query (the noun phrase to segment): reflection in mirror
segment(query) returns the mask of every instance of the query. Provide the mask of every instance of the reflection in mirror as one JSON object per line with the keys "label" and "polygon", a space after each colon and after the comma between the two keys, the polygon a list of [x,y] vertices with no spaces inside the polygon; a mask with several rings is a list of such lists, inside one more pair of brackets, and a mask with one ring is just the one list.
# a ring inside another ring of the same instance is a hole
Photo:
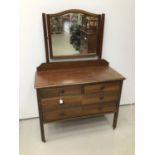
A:
{"label": "reflection in mirror", "polygon": [[64,56],[77,55],[92,54],[96,54],[97,48],[97,35],[98,23],[98,19],[97,17],[93,17],[79,13],[69,13],[62,15],[63,16],[50,17],[50,33],[51,37],[52,47],[53,56]]}

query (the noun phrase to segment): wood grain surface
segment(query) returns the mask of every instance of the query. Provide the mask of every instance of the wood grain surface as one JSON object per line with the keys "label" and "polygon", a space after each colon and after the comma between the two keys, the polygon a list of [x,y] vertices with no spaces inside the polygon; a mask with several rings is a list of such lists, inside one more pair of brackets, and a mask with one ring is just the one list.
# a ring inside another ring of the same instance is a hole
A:
{"label": "wood grain surface", "polygon": [[125,78],[117,72],[111,68],[110,67],[106,67],[100,66],[102,67],[96,66],[94,67],[85,67],[62,69],[57,70],[53,70],[41,71],[36,73],[35,84],[35,88],[42,88],[60,86],[64,86],[71,85],[92,83],[101,82],[115,81],[120,80],[124,80]]}

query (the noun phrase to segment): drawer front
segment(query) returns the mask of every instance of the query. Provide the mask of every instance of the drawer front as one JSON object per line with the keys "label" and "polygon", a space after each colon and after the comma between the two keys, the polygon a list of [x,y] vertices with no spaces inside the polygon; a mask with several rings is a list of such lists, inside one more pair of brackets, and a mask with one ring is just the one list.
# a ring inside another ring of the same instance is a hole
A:
{"label": "drawer front", "polygon": [[117,101],[118,99],[118,93],[116,92],[114,93],[102,93],[94,94],[84,95],[83,97],[82,104],[98,104],[99,103],[106,104],[106,102],[108,102]]}
{"label": "drawer front", "polygon": [[81,107],[77,107],[75,108],[71,108],[60,110],[53,111],[47,112],[43,112],[43,120],[44,122],[48,122],[57,120],[61,120],[62,119],[76,117],[82,115],[82,109]]}
{"label": "drawer front", "polygon": [[104,83],[98,84],[86,85],[84,88],[84,93],[87,94],[92,93],[103,92],[118,91],[120,90],[120,83],[118,82],[113,82],[111,83]]}
{"label": "drawer front", "polygon": [[106,113],[111,112],[115,112],[116,110],[116,103],[110,103],[109,106],[105,106],[101,104],[96,105],[98,104],[94,105],[83,106],[83,113],[86,115],[93,114]]}
{"label": "drawer front", "polygon": [[57,97],[49,98],[42,99],[41,103],[42,109],[42,111],[47,111],[54,110],[60,108],[69,107],[74,106],[81,105],[81,96],[62,96],[61,99],[62,103],[60,103],[60,98]]}
{"label": "drawer front", "polygon": [[69,87],[64,87],[50,88],[41,89],[40,92],[39,91],[41,97],[44,98],[57,97],[62,96],[73,95],[77,95],[81,94],[81,87],[79,86],[71,86]]}

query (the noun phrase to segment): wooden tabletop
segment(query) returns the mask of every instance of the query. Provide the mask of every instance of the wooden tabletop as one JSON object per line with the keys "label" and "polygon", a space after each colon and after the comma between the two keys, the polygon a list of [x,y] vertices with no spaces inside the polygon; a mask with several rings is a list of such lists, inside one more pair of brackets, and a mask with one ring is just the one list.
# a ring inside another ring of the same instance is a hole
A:
{"label": "wooden tabletop", "polygon": [[43,71],[36,72],[35,83],[35,87],[36,89],[41,88],[51,87],[64,86],[82,84],[92,83],[101,82],[107,82],[111,81],[124,80],[125,78],[113,69],[111,67],[99,66],[93,66],[89,67],[83,67],[75,68],[59,69],[55,69],[51,70]]}

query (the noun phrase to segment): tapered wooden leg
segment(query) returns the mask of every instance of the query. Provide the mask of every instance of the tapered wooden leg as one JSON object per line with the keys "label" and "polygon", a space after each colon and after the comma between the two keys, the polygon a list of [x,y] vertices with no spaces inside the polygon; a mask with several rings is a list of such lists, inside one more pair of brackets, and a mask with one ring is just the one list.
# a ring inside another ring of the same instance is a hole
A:
{"label": "tapered wooden leg", "polygon": [[115,129],[117,125],[118,113],[119,112],[115,112],[114,114],[113,123],[113,129]]}
{"label": "tapered wooden leg", "polygon": [[117,126],[117,122],[119,110],[120,101],[121,93],[122,89],[123,81],[120,81],[120,90],[118,102],[116,107],[117,111],[114,113],[113,124],[113,128],[114,130]]}
{"label": "tapered wooden leg", "polygon": [[44,129],[44,125],[40,119],[40,126],[41,138],[43,142],[46,142],[45,137]]}
{"label": "tapered wooden leg", "polygon": [[46,142],[45,138],[44,129],[43,118],[41,110],[41,106],[39,105],[41,105],[40,101],[41,103],[40,98],[39,91],[37,88],[37,94],[38,106],[39,116],[40,126],[41,138],[43,142]]}

